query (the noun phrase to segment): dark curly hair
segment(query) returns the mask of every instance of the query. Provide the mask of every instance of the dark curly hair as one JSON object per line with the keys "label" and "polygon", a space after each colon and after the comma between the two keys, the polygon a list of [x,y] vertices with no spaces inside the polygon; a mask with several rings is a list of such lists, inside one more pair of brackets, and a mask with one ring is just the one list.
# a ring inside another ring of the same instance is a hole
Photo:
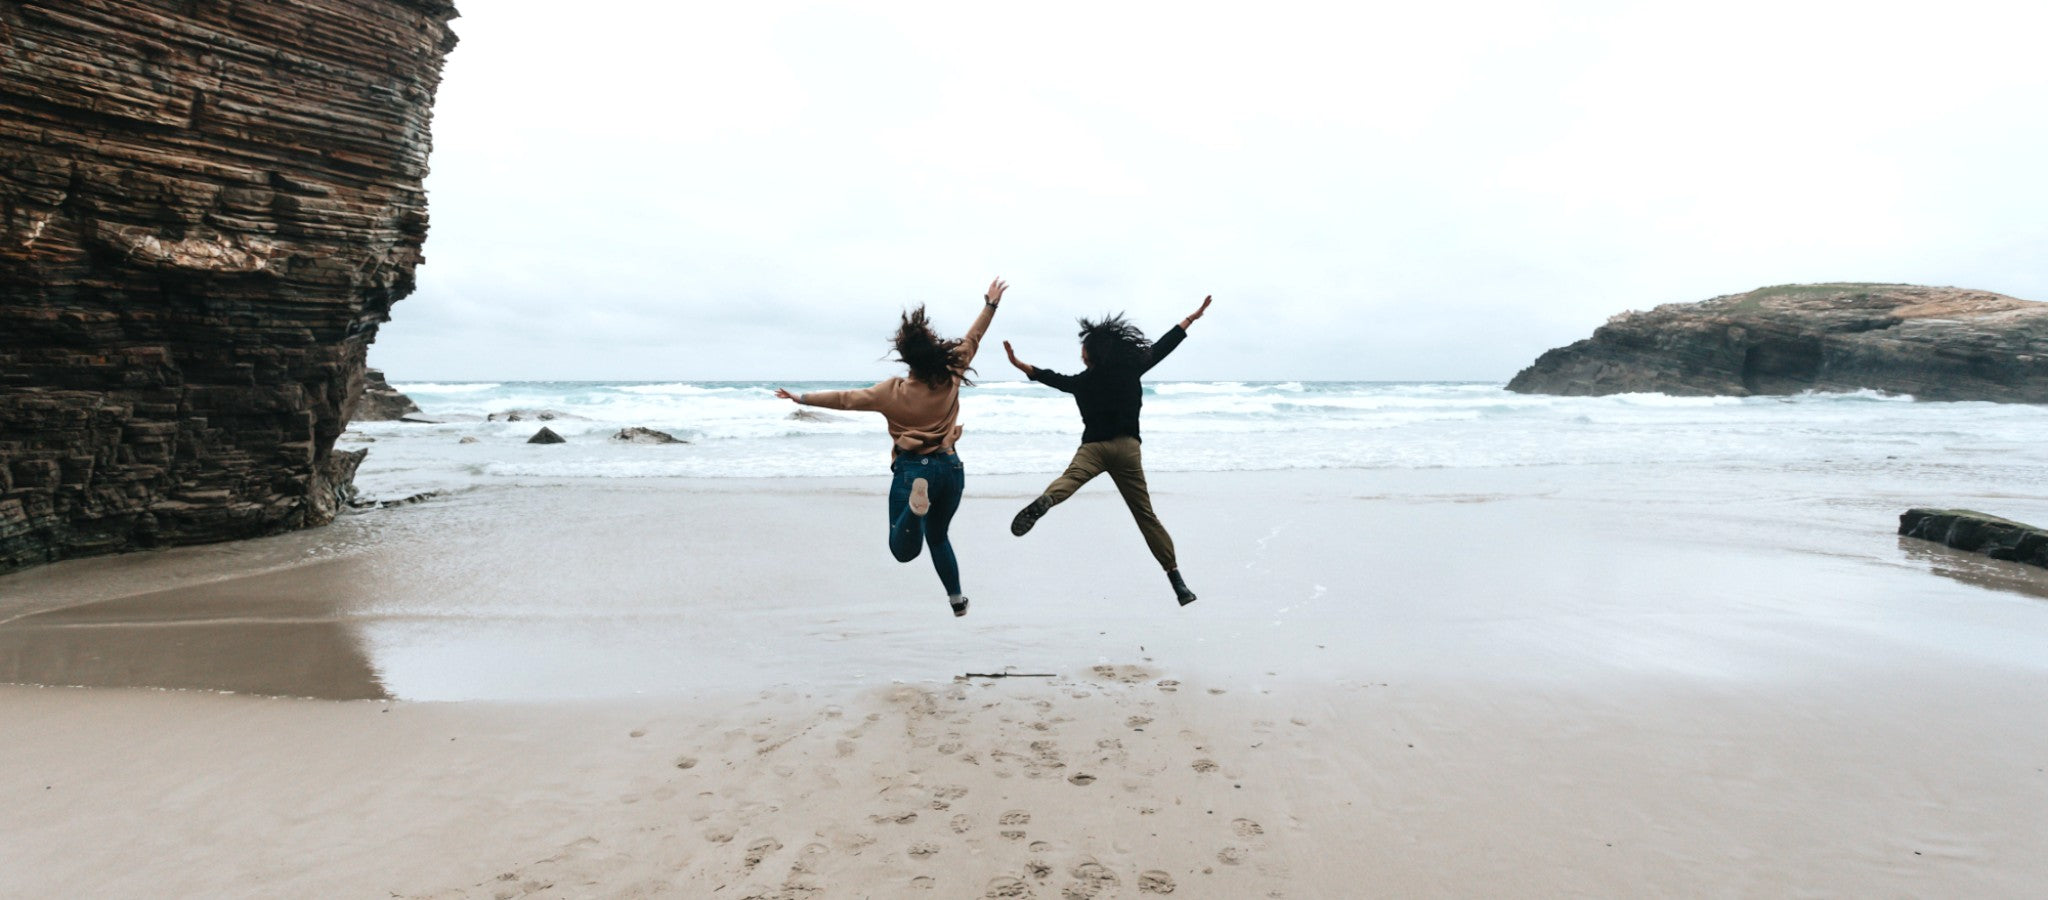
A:
{"label": "dark curly hair", "polygon": [[963,342],[959,339],[940,339],[932,329],[924,305],[903,313],[899,327],[892,340],[897,359],[909,368],[911,377],[935,390],[945,389],[957,378],[964,387],[974,383],[966,375],[974,369],[960,366],[956,359],[956,352]]}
{"label": "dark curly hair", "polygon": [[1079,337],[1090,367],[1113,370],[1142,368],[1151,360],[1152,344],[1139,328],[1127,321],[1122,313],[1106,315],[1099,320],[1079,319]]}

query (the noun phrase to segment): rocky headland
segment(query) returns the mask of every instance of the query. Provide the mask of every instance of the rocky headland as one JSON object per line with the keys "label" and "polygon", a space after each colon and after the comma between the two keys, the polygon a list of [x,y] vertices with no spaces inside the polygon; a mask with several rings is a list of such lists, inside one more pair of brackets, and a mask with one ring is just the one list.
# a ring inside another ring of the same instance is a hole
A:
{"label": "rocky headland", "polygon": [[349,421],[395,421],[421,415],[422,411],[410,398],[390,385],[382,372],[376,369],[365,369],[362,394]]}
{"label": "rocky headland", "polygon": [[1978,400],[2048,404],[2048,305],[1983,291],[1938,287],[1845,283],[1770,287],[1689,304],[1672,304],[1613,317],[1589,338],[1545,353],[1511,380],[1507,389],[1523,393],[1587,396],[1647,391],[1678,395],[1782,395],[1810,391],[1874,390],[1940,401]]}
{"label": "rocky headland", "polygon": [[0,573],[40,561],[141,547],[233,539],[326,523],[348,493],[362,451],[335,451],[365,379],[365,351],[394,303],[411,293],[425,235],[430,116],[456,11],[448,0],[0,0]]}

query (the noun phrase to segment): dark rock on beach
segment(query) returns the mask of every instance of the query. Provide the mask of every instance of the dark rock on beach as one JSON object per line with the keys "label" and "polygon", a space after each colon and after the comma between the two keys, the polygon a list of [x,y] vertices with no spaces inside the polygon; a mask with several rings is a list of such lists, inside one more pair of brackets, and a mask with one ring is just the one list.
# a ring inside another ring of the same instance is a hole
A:
{"label": "dark rock on beach", "polygon": [[351,421],[416,421],[412,417],[421,415],[422,411],[411,399],[388,384],[382,372],[375,369],[366,369],[363,390]]}
{"label": "dark rock on beach", "polygon": [[2048,568],[2048,530],[1969,510],[1914,508],[1900,516],[1899,535],[1937,542],[1956,549],[1982,554],[1995,559],[2013,561]]}
{"label": "dark rock on beach", "polygon": [[665,444],[688,443],[688,441],[676,438],[671,434],[648,428],[635,426],[623,429],[611,436],[610,440],[614,442],[642,444]]}
{"label": "dark rock on beach", "polygon": [[532,444],[557,444],[566,443],[566,439],[546,427],[543,427],[526,442]]}
{"label": "dark rock on beach", "polygon": [[1656,391],[1676,395],[1783,395],[1809,391],[1875,390],[1928,400],[2048,403],[2048,305],[1983,291],[1881,284],[1823,284],[1774,287],[1687,304],[1672,304],[1616,316],[1584,340],[1545,353],[1508,383],[1509,391],[1584,396]]}
{"label": "dark rock on beach", "polygon": [[134,548],[236,539],[328,523],[348,496],[361,452],[334,449],[361,396],[366,350],[395,303],[412,292],[425,237],[430,115],[456,11],[447,0],[5,0],[0,3],[0,536],[0,573],[37,562]]}

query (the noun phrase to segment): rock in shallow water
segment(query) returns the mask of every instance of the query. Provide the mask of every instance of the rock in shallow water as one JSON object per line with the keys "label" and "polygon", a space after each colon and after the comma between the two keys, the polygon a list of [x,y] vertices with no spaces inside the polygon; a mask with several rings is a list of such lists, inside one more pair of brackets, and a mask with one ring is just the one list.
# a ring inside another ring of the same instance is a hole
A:
{"label": "rock in shallow water", "polygon": [[610,440],[614,442],[642,444],[665,444],[688,443],[688,441],[676,438],[670,434],[649,428],[635,426],[623,429],[611,436]]}
{"label": "rock in shallow water", "polygon": [[570,420],[588,420],[584,417],[553,410],[514,409],[491,413],[486,416],[487,421],[503,421],[508,422]]}
{"label": "rock in shallow water", "polygon": [[853,421],[849,417],[841,416],[809,409],[799,409],[789,414],[788,419],[796,421],[818,422],[822,423],[831,422],[842,422]]}
{"label": "rock in shallow water", "polygon": [[543,427],[526,442],[532,444],[555,444],[566,443],[566,439],[560,436],[549,428]]}
{"label": "rock in shallow water", "polygon": [[2048,568],[2048,531],[2002,518],[1969,510],[1914,508],[1900,516],[1899,535],[1933,541],[1961,550],[1978,553],[1997,559],[2020,562]]}
{"label": "rock in shallow water", "polygon": [[1742,396],[1867,389],[1914,396],[1918,399],[2048,403],[2048,304],[1972,290],[1880,284],[1822,284],[1772,287],[1690,304],[1672,304],[1616,316],[1584,340],[1547,352],[1511,380],[1507,389],[1523,393],[1591,396],[1633,392]]}

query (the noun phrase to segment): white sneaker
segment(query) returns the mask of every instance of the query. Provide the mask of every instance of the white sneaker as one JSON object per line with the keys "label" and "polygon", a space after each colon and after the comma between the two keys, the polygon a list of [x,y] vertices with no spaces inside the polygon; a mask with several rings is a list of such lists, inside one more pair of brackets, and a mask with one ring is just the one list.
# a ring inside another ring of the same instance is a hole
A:
{"label": "white sneaker", "polygon": [[908,504],[909,508],[913,515],[924,517],[930,509],[929,486],[927,479],[917,478],[913,482]]}
{"label": "white sneaker", "polygon": [[964,595],[949,595],[949,601],[955,617],[961,617],[967,614],[969,603],[969,598]]}

